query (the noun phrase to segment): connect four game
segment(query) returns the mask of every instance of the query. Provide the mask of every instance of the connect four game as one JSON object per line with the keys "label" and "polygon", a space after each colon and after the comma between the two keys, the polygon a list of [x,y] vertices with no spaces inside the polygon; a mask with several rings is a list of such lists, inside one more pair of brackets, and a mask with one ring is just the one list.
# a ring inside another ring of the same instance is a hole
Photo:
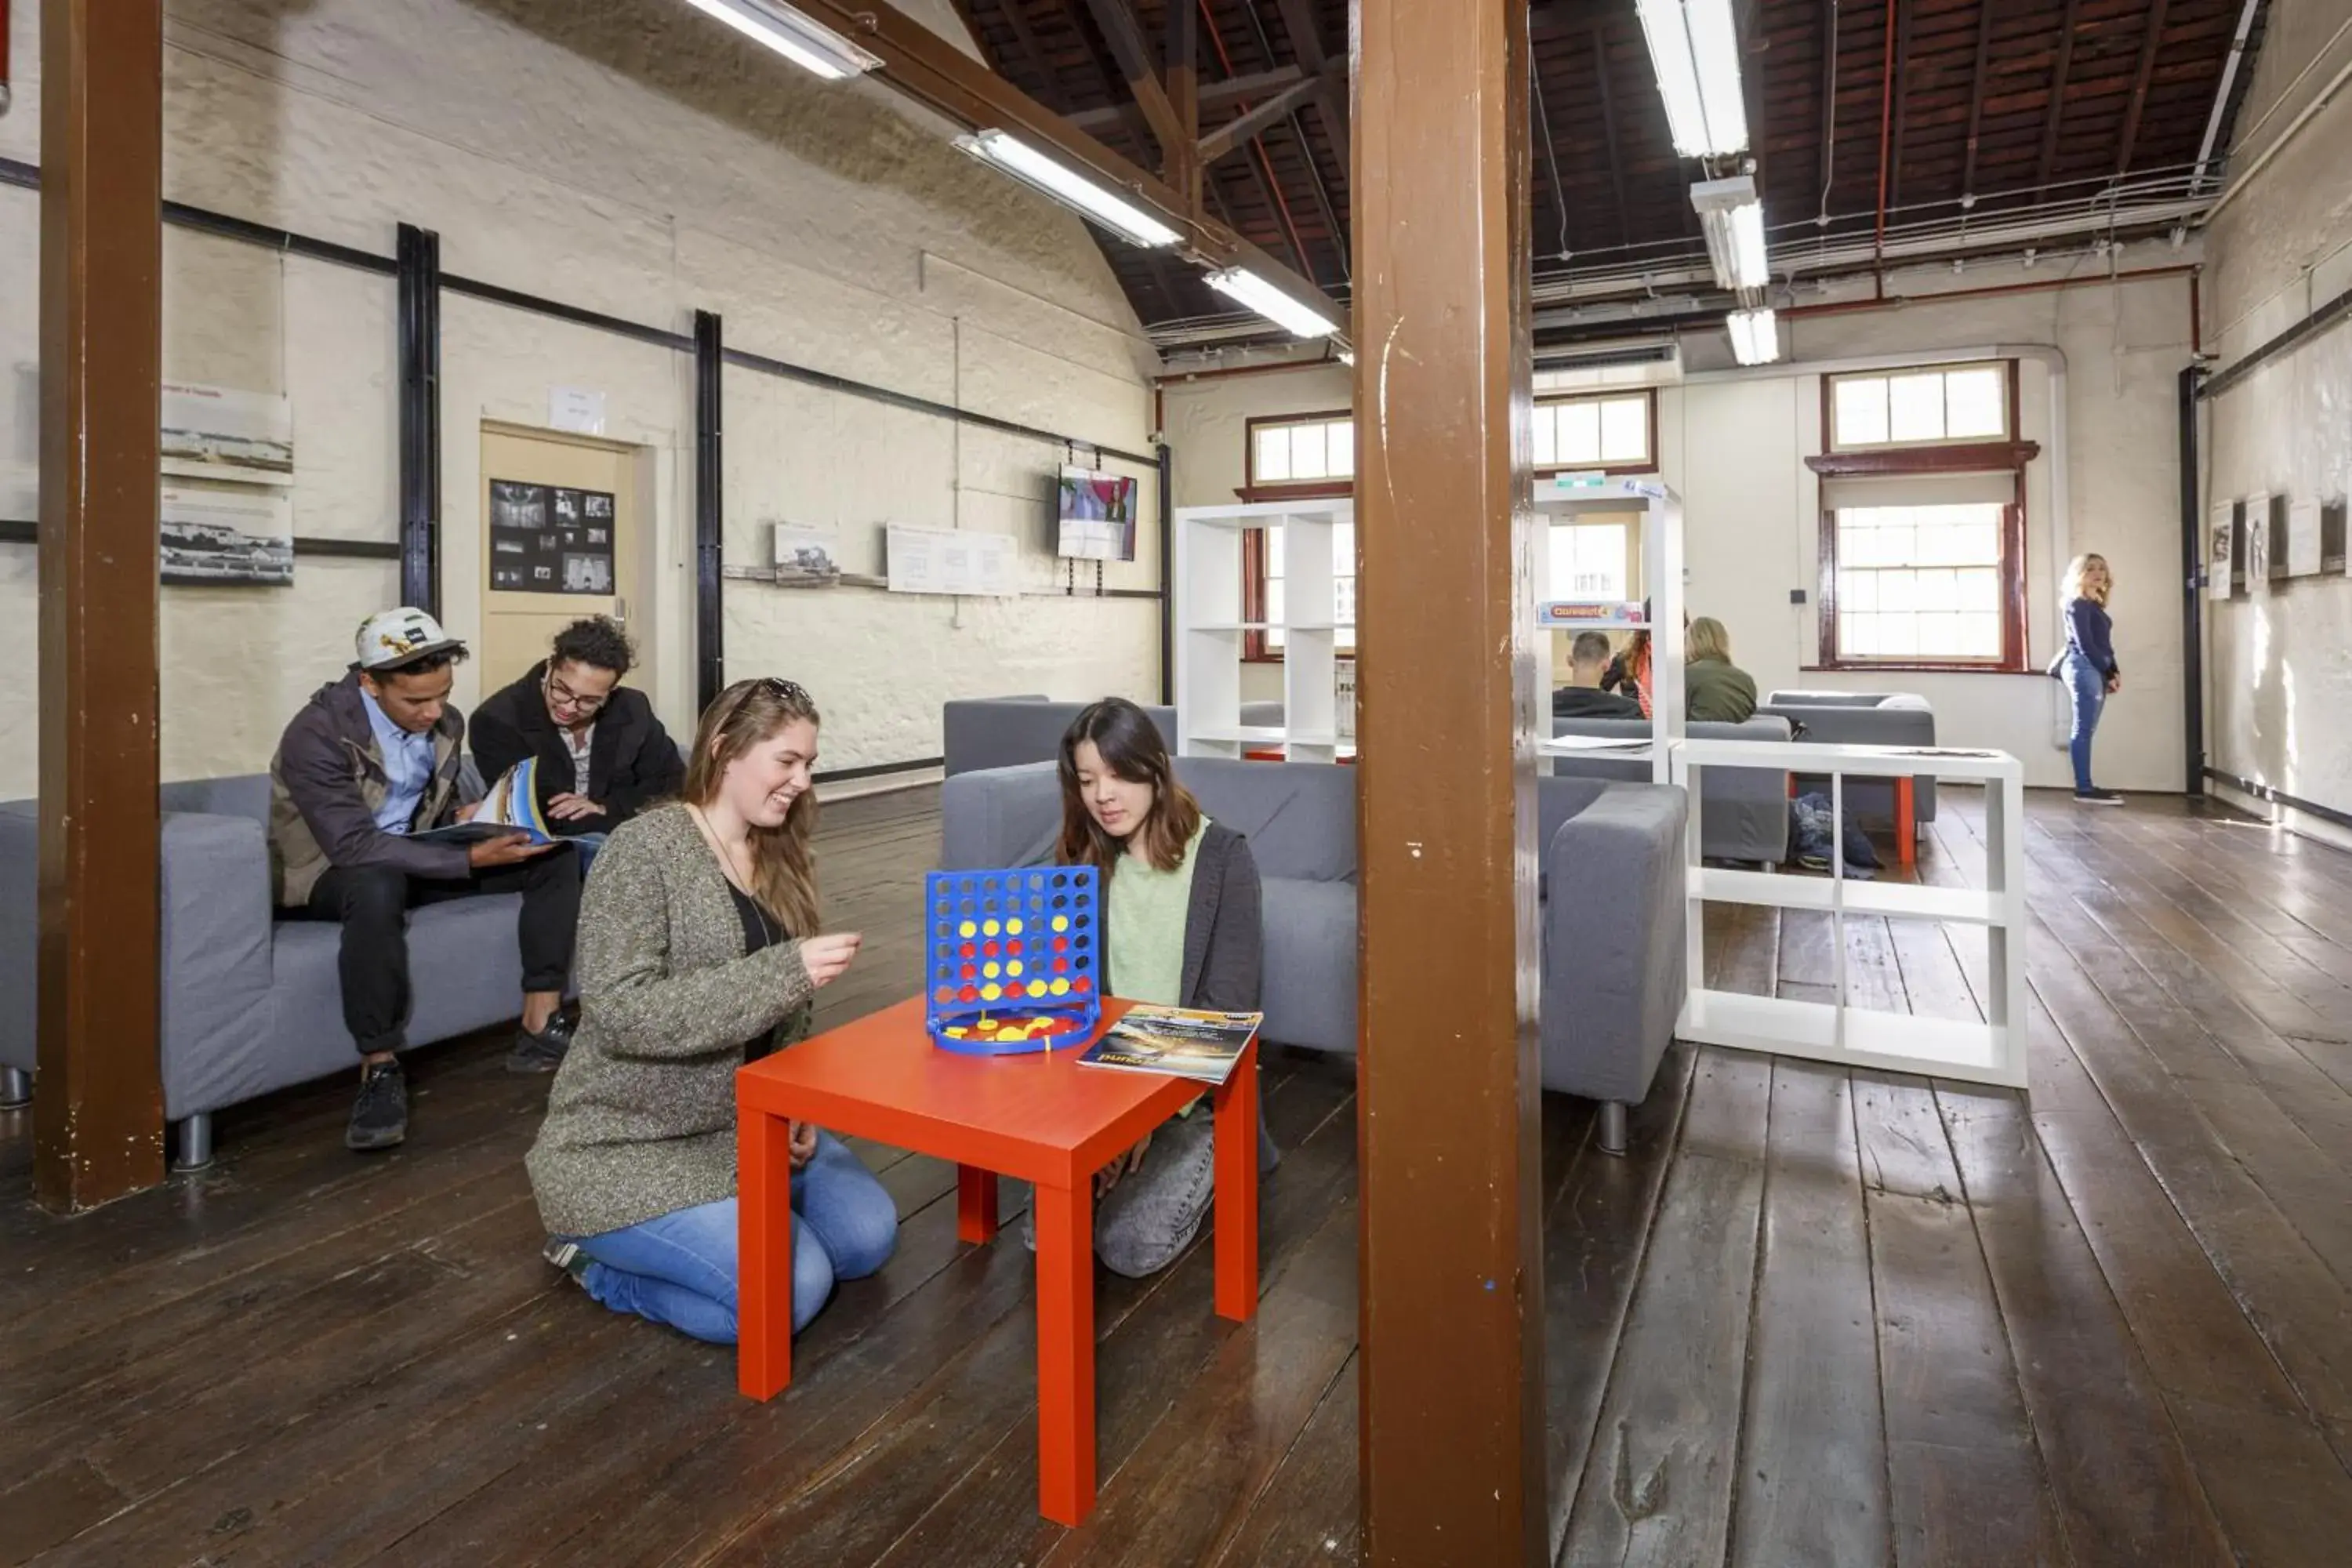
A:
{"label": "connect four game", "polygon": [[971,1055],[1007,1055],[1052,1050],[1058,1039],[1076,1046],[1091,1033],[1100,1016],[1099,977],[1102,927],[1098,874],[1093,867],[1055,867],[965,872],[933,872],[927,874],[926,1026],[938,1047]]}

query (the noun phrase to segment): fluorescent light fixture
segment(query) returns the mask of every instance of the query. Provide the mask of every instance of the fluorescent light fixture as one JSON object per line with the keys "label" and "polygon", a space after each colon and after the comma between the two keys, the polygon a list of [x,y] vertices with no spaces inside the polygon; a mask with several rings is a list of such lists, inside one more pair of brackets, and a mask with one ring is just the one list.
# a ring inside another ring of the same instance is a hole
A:
{"label": "fluorescent light fixture", "polygon": [[1096,223],[1146,248],[1176,245],[1181,236],[1130,201],[1049,158],[1001,130],[983,130],[956,139],[957,147],[1070,206]]}
{"label": "fluorescent light fixture", "polygon": [[1209,273],[1205,279],[1211,287],[1300,338],[1327,337],[1339,331],[1338,326],[1313,309],[1297,301],[1247,268],[1236,268]]}
{"label": "fluorescent light fixture", "polygon": [[1729,155],[1747,147],[1748,140],[1731,0],[1637,0],[1640,16],[1677,152],[1686,157]]}
{"label": "fluorescent light fixture", "polygon": [[883,61],[840,34],[777,0],[687,0],[692,6],[824,79],[838,80],[876,69]]}
{"label": "fluorescent light fixture", "polygon": [[1744,175],[1695,184],[1690,196],[1702,222],[1708,253],[1717,284],[1728,290],[1759,288],[1769,282],[1769,273],[1762,209],[1751,177]]}
{"label": "fluorescent light fixture", "polygon": [[1780,356],[1775,310],[1767,308],[1736,311],[1728,315],[1726,322],[1736,358],[1741,365],[1762,365],[1777,362]]}

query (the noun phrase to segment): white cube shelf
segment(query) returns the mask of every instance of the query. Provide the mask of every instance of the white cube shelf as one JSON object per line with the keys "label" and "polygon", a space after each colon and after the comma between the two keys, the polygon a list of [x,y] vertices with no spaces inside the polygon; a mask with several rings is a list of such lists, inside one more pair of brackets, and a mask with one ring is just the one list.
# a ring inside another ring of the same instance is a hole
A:
{"label": "white cube shelf", "polygon": [[[1174,513],[1176,698],[1181,754],[1234,756],[1278,751],[1286,761],[1333,762],[1350,748],[1342,742],[1337,702],[1338,626],[1335,532],[1353,521],[1352,500],[1345,498],[1179,509]],[[1254,727],[1242,722],[1241,671],[1249,635],[1278,631],[1284,643],[1284,724]],[[1269,605],[1258,620],[1246,619],[1242,587],[1248,533],[1280,527],[1284,598],[1277,616]]]}

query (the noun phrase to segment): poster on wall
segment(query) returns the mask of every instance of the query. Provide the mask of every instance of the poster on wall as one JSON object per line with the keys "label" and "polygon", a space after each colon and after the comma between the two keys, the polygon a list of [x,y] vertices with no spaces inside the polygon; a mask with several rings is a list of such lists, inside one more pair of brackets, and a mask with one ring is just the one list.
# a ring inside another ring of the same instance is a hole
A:
{"label": "poster on wall", "polygon": [[2217,600],[2227,600],[2232,595],[2233,546],[2237,505],[2236,501],[2223,501],[2214,505],[2209,519],[2209,552],[2208,577],[2209,597]]}
{"label": "poster on wall", "polygon": [[2322,570],[2322,515],[2320,504],[2316,500],[2306,499],[2292,501],[2288,511],[2286,571],[2290,576],[2315,575]]}
{"label": "poster on wall", "polygon": [[161,386],[161,468],[165,475],[254,485],[287,485],[292,482],[295,463],[289,400],[283,395],[167,382]]}
{"label": "poster on wall", "polygon": [[291,586],[293,580],[292,508],[289,497],[232,490],[166,486],[160,490],[160,576],[163,584]]}
{"label": "poster on wall", "polygon": [[494,479],[490,482],[491,588],[497,591],[609,596],[616,591],[614,558],[614,497],[609,493]]}
{"label": "poster on wall", "polygon": [[2250,595],[2267,593],[2271,557],[2271,499],[2267,493],[2256,493],[2246,501],[2244,542],[2245,550],[2244,575]]}
{"label": "poster on wall", "polygon": [[1019,591],[1017,578],[1018,542],[1014,535],[965,531],[928,530],[892,524],[887,527],[887,586],[890,592],[983,596],[1016,596]]}
{"label": "poster on wall", "polygon": [[1136,556],[1136,503],[1139,485],[1132,478],[1066,466],[1060,470],[1057,489],[1057,555],[1066,558],[1132,562]]}

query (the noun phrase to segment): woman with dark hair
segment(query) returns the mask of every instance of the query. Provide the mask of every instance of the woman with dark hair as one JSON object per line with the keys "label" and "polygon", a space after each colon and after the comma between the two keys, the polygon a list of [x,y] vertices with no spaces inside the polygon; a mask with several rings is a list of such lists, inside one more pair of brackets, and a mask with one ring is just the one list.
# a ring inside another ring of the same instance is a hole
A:
{"label": "woman with dark hair", "polygon": [[[679,803],[649,810],[614,831],[589,878],[578,933],[582,1017],[526,1164],[550,1241],[545,1254],[600,1301],[716,1343],[736,1342],[738,1265],[734,1074],[742,1064],[805,1037],[814,992],[844,973],[861,945],[857,933],[821,933],[811,842],[818,803],[811,786],[819,715],[802,687],[772,678],[735,683],[703,715]],[[891,1196],[844,1143],[809,1125],[791,1128],[794,1331],[813,1318],[839,1280],[877,1269],[894,1249],[898,1217]]]}
{"label": "woman with dark hair", "polygon": [[[1255,1011],[1260,1003],[1261,888],[1254,859],[1242,835],[1210,820],[1174,773],[1163,740],[1144,710],[1124,699],[1108,699],[1082,710],[1062,740],[1058,768],[1064,805],[1058,862],[1096,867],[1106,883],[1102,992],[1131,1001],[1217,1011]],[[1097,1177],[1096,1252],[1107,1268],[1131,1278],[1165,1267],[1193,1239],[1213,1197],[1213,1141],[1209,1111],[1197,1102],[1106,1167]],[[1279,1158],[1261,1124],[1260,1164],[1270,1170]]]}

